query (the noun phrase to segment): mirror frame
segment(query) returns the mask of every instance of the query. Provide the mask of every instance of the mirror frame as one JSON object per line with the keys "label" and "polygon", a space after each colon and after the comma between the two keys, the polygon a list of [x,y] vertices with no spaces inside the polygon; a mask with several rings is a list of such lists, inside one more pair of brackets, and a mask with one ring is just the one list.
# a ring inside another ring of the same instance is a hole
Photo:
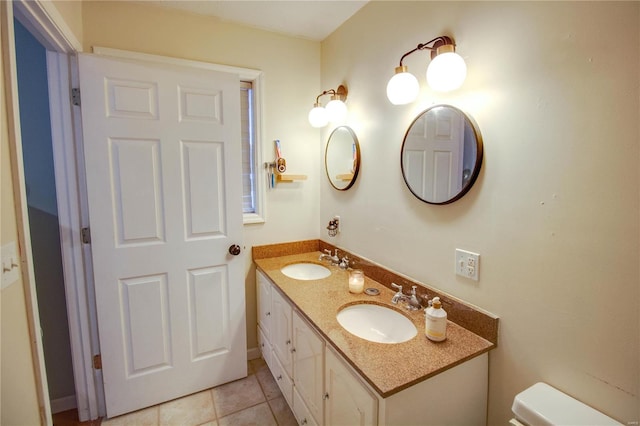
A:
{"label": "mirror frame", "polygon": [[[325,172],[328,179],[332,187],[337,190],[341,191],[345,191],[353,186],[358,176],[360,165],[361,159],[361,155],[359,143],[357,136],[351,127],[344,125],[335,128],[331,133],[327,141],[325,149]],[[329,174],[329,170],[327,162],[329,145],[332,137],[338,130],[347,130],[350,134],[352,138],[355,145],[356,151],[356,155],[354,171],[353,176],[349,182],[345,187],[339,187],[335,185]]]}
{"label": "mirror frame", "polygon": [[[400,154],[400,164],[403,178],[407,187],[414,196],[420,200],[428,204],[439,205],[444,205],[452,203],[460,199],[473,187],[481,169],[484,155],[483,150],[483,140],[476,122],[470,116],[460,109],[451,105],[445,104],[437,104],[425,109],[416,116],[407,129],[404,136]],[[431,110],[443,107],[448,108],[456,111],[464,117],[465,123],[469,125],[475,138],[476,144],[476,159],[468,183],[453,197],[442,202],[437,202],[425,200],[414,191],[409,184],[404,170],[403,157],[405,145],[409,133],[416,122]]]}

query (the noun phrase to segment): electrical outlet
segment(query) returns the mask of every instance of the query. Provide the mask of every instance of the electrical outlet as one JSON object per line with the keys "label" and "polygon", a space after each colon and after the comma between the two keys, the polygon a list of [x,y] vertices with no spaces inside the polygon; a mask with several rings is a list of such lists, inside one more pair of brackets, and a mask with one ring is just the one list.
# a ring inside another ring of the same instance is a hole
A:
{"label": "electrical outlet", "polygon": [[456,249],[455,254],[455,274],[477,281],[479,280],[479,265],[480,255],[476,253],[471,252],[459,249]]}

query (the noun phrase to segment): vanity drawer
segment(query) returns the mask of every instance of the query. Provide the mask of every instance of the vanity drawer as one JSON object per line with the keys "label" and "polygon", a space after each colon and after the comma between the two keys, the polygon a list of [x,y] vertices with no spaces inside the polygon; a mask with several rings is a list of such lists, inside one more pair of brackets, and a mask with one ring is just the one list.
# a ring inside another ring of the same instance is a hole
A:
{"label": "vanity drawer", "polygon": [[269,341],[265,336],[263,330],[258,326],[258,346],[261,352],[262,356],[270,370],[272,370],[272,349],[271,345]]}

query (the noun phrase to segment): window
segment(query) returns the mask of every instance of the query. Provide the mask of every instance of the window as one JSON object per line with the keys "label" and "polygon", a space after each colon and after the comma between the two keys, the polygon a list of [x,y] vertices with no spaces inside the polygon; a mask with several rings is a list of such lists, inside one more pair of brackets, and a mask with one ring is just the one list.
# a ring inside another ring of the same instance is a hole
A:
{"label": "window", "polygon": [[246,79],[240,83],[242,161],[242,179],[243,197],[242,202],[244,223],[264,223],[264,198],[265,186],[259,177],[261,168],[260,159],[259,116],[259,91],[260,77],[256,76],[252,80]]}
{"label": "window", "polygon": [[243,81],[240,84],[241,100],[241,131],[242,153],[242,177],[243,199],[243,214],[256,214],[256,199],[255,180],[256,176],[255,167],[255,147],[254,124],[253,114],[254,110],[253,105],[253,90],[251,82]]}

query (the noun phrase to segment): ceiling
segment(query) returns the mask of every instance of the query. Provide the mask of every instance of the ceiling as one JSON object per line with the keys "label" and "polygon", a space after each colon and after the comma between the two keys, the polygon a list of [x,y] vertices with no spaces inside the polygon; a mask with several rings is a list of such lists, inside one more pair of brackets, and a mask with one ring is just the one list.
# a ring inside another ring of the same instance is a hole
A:
{"label": "ceiling", "polygon": [[301,37],[312,40],[319,41],[323,40],[367,3],[370,0],[223,0],[150,0],[145,3],[153,3],[162,6],[217,17],[223,20],[242,24],[291,36]]}

